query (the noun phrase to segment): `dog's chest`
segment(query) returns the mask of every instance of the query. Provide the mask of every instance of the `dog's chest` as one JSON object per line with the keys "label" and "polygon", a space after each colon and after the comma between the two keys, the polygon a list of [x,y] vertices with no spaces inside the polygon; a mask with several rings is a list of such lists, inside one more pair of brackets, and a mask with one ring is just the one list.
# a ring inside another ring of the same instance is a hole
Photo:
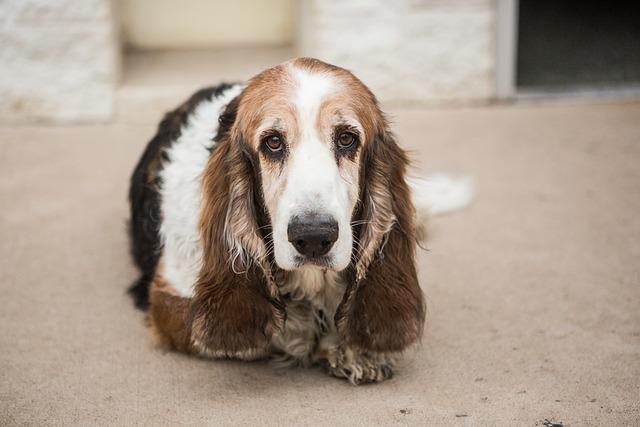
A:
{"label": "dog's chest", "polygon": [[298,302],[306,302],[314,309],[332,317],[344,294],[345,288],[345,284],[340,274],[333,271],[324,270],[313,267],[307,267],[288,273],[280,285],[280,292],[287,299]]}

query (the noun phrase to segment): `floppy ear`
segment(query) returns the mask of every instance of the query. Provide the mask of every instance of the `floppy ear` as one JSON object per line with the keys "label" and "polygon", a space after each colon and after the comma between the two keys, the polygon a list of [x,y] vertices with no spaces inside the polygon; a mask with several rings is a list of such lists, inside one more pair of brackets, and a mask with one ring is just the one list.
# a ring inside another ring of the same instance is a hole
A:
{"label": "floppy ear", "polygon": [[361,201],[356,220],[361,225],[355,229],[358,251],[348,279],[348,286],[335,318],[339,334],[347,344],[365,351],[376,352],[398,352],[417,342],[421,335],[424,321],[425,309],[423,295],[418,283],[415,265],[415,213],[409,188],[405,180],[405,170],[408,163],[406,155],[383,125],[363,156]]}
{"label": "floppy ear", "polygon": [[[271,335],[284,324],[285,311],[266,258],[267,251],[256,220],[262,213],[261,208],[256,206],[260,199],[255,176],[247,153],[242,151],[242,140],[231,129],[217,144],[203,175],[203,194],[200,224],[203,255],[203,260],[190,308],[191,344],[196,351],[214,357],[229,357],[245,359],[253,359],[265,356],[268,352]],[[221,126],[225,125],[223,116]]]}

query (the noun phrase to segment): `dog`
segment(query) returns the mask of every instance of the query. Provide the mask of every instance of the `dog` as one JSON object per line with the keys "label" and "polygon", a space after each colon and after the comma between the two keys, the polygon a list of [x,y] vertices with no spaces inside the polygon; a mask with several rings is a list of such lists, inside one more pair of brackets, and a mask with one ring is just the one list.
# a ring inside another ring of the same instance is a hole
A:
{"label": "dog", "polygon": [[164,117],[133,173],[129,195],[131,211],[130,231],[132,255],[142,275],[130,289],[137,306],[148,311],[148,318],[160,341],[172,349],[205,357],[249,360],[271,358],[279,365],[323,365],[333,376],[345,378],[354,384],[382,381],[392,376],[394,367],[401,355],[420,341],[425,318],[425,302],[416,271],[415,256],[420,217],[426,209],[436,213],[459,208],[469,202],[469,184],[441,178],[439,183],[407,178],[408,158],[395,139],[374,95],[359,79],[345,69],[310,58],[297,58],[261,72],[244,84],[225,84],[201,90]]}

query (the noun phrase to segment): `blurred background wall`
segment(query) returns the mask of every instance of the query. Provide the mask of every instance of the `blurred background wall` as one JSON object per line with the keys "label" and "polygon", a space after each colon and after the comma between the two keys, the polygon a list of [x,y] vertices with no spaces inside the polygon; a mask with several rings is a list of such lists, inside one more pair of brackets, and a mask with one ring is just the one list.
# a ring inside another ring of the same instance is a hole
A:
{"label": "blurred background wall", "polygon": [[0,8],[0,122],[91,122],[108,120],[113,115],[116,86],[120,76],[120,48],[116,16],[110,1],[104,0],[1,0]]}
{"label": "blurred background wall", "polygon": [[262,69],[294,56],[313,56],[352,70],[387,104],[406,106],[444,106],[538,97],[543,98],[589,92],[638,96],[640,79],[640,5],[630,1],[605,2],[594,0],[335,0],[1,0],[0,11],[0,122],[99,122],[169,108],[199,86],[225,80],[245,79]]}
{"label": "blurred background wall", "polygon": [[392,2],[381,0],[305,0],[300,3],[301,9],[298,31],[299,51],[306,55],[318,57],[352,70],[371,87],[381,99],[398,103],[426,104],[487,100],[494,96],[496,2],[492,0],[396,0]]}
{"label": "blurred background wall", "polygon": [[294,28],[294,0],[245,0],[223,1],[199,0],[118,0],[118,6],[123,38],[126,46],[137,49],[223,48],[230,46],[267,46],[292,44]]}

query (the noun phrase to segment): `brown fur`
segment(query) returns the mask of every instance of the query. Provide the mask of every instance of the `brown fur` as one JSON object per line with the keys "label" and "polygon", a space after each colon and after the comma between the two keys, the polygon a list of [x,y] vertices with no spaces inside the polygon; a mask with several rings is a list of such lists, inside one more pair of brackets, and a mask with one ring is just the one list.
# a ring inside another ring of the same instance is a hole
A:
{"label": "brown fur", "polygon": [[[245,358],[261,357],[267,353],[271,335],[278,328],[282,327],[285,315],[284,308],[266,263],[266,248],[258,232],[254,192],[255,188],[248,159],[240,150],[241,142],[228,138],[221,141],[210,159],[203,178],[203,205],[200,224],[202,233],[203,264],[195,289],[190,316],[193,344],[205,353]],[[253,262],[245,265],[246,270],[241,274],[235,272],[229,259],[229,236],[248,251]]]}
{"label": "brown fur", "polygon": [[418,283],[414,259],[416,243],[415,214],[409,189],[404,178],[408,159],[386,128],[386,124],[380,115],[382,128],[364,158],[363,172],[364,176],[363,194],[360,220],[366,221],[359,232],[360,255],[349,275],[347,291],[337,311],[335,319],[340,336],[347,344],[365,351],[385,353],[402,351],[418,341],[422,333],[425,311],[423,295]]}
{"label": "brown fur", "polygon": [[192,351],[190,343],[190,331],[187,321],[187,317],[190,303],[189,299],[177,295],[167,283],[158,275],[151,284],[149,298],[150,296],[149,322],[152,328],[159,339],[160,343],[170,349],[174,349],[182,352],[191,353]]}

